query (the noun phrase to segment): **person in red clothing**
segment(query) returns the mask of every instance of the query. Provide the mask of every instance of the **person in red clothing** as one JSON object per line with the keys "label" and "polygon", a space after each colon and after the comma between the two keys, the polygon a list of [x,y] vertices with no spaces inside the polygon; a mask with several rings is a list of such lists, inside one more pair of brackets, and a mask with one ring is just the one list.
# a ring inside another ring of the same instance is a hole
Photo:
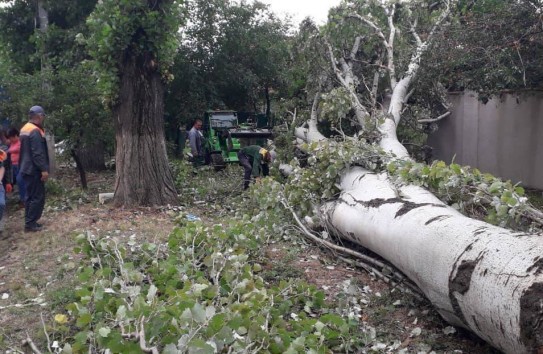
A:
{"label": "person in red clothing", "polygon": [[24,206],[26,195],[26,188],[23,177],[19,172],[20,142],[19,135],[19,131],[15,128],[11,128],[7,131],[6,135],[9,142],[9,146],[8,153],[10,154],[12,166],[13,176],[19,191],[19,196],[20,206]]}

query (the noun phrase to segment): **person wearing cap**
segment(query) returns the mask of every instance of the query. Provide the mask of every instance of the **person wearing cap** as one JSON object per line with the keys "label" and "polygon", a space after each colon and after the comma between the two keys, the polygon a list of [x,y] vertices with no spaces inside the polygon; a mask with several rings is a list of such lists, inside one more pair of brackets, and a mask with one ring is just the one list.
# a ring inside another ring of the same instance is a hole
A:
{"label": "person wearing cap", "polygon": [[39,106],[32,106],[29,111],[29,121],[20,129],[20,138],[21,144],[19,162],[19,169],[26,186],[25,217],[25,232],[31,232],[40,231],[43,227],[38,222],[42,215],[45,203],[45,183],[49,176],[49,158],[43,123],[46,115],[44,109]]}
{"label": "person wearing cap", "polygon": [[248,189],[252,176],[258,181],[262,176],[267,176],[269,173],[269,163],[273,162],[275,155],[275,151],[269,151],[257,145],[253,145],[242,148],[238,153],[239,164],[243,166],[244,170],[243,188]]}

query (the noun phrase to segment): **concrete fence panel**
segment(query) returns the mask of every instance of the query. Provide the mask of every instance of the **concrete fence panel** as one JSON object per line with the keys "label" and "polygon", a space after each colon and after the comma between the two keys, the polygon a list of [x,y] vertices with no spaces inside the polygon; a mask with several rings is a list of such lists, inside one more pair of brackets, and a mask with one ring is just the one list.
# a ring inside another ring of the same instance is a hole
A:
{"label": "concrete fence panel", "polygon": [[520,182],[525,186],[534,188],[543,189],[543,92],[505,93],[484,103],[479,101],[475,92],[465,92],[457,94],[451,94],[449,98],[452,104],[451,115],[439,123],[439,129],[430,135],[428,144],[434,148],[434,158],[450,162],[454,159],[456,163],[472,166],[505,179],[510,179],[514,182]]}

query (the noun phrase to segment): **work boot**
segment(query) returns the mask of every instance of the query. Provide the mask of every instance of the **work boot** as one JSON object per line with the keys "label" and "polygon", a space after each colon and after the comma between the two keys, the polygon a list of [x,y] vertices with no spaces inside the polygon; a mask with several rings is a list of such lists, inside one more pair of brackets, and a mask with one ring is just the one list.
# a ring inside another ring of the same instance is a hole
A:
{"label": "work boot", "polygon": [[25,232],[37,232],[42,231],[43,227],[42,225],[37,224],[34,226],[28,226],[30,227],[25,226],[24,231]]}

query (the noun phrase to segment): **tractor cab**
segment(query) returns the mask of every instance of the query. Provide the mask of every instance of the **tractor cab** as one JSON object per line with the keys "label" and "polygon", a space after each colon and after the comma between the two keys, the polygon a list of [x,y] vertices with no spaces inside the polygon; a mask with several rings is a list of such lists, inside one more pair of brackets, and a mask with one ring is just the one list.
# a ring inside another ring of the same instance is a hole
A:
{"label": "tractor cab", "polygon": [[266,127],[260,127],[264,121],[265,115],[257,115],[244,113],[240,114],[235,111],[223,110],[225,111],[208,111],[205,113],[203,129],[206,142],[206,154],[217,171],[225,167],[227,163],[238,162],[237,152],[245,146],[254,144],[264,146],[267,139],[272,137],[272,130]]}
{"label": "tractor cab", "polygon": [[237,153],[241,147],[239,140],[231,138],[228,130],[237,128],[239,125],[236,111],[209,111],[205,113],[204,125],[203,129],[206,140],[206,152],[211,160],[211,162],[216,169],[224,168],[226,162],[238,162]]}

